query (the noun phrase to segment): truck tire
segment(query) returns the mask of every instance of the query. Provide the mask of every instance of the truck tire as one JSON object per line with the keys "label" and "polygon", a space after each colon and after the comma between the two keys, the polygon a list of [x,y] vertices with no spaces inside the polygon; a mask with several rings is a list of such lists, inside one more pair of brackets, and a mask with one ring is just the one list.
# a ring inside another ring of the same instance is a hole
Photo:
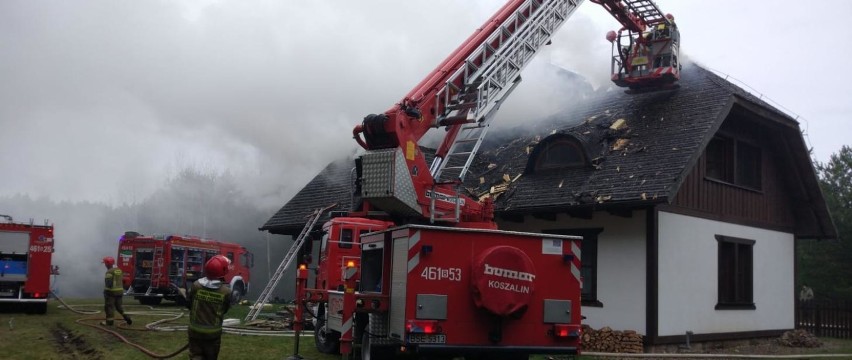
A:
{"label": "truck tire", "polygon": [[26,312],[33,314],[45,314],[47,311],[47,304],[46,302],[44,303],[33,303],[29,304],[28,311]]}
{"label": "truck tire", "polygon": [[162,298],[160,297],[139,297],[138,299],[139,303],[143,305],[154,306],[158,305],[162,302]]}
{"label": "truck tire", "polygon": [[529,354],[509,353],[481,353],[483,354],[469,355],[464,356],[465,360],[529,360]]}
{"label": "truck tire", "polygon": [[361,345],[361,360],[387,360],[395,358],[395,348],[392,346],[372,346],[371,335],[365,331],[362,336]]}
{"label": "truck tire", "polygon": [[239,282],[236,282],[233,289],[232,288],[231,297],[231,304],[234,305],[239,303],[242,299],[245,294],[245,288],[242,282],[238,281]]}
{"label": "truck tire", "polygon": [[328,328],[325,319],[322,317],[318,317],[315,330],[315,342],[317,350],[322,353],[329,354],[339,354],[339,343],[340,333],[339,333]]}

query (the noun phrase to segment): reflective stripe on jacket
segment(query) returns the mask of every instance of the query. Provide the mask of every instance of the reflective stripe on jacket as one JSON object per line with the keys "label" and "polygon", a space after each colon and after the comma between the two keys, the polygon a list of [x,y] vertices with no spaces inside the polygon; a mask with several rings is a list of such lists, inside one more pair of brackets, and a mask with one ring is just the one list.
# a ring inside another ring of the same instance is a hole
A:
{"label": "reflective stripe on jacket", "polygon": [[122,281],[122,277],[123,273],[119,268],[115,267],[110,269],[106,271],[105,278],[105,286],[104,291],[115,295],[121,295],[124,291]]}
{"label": "reflective stripe on jacket", "polygon": [[231,291],[229,286],[223,284],[213,288],[201,286],[206,277],[193,283],[189,296],[190,306],[190,320],[189,331],[190,337],[197,338],[217,338],[221,336],[224,315],[230,307],[231,296],[230,295]]}

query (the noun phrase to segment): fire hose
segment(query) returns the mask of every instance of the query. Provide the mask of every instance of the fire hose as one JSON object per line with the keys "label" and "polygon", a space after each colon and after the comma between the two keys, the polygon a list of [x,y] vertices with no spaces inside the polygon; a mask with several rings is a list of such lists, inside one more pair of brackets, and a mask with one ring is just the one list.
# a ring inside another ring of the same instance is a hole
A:
{"label": "fire hose", "polygon": [[[126,314],[131,315],[154,316],[167,316],[165,318],[154,321],[145,325],[145,329],[136,329],[118,325],[120,329],[139,331],[163,331],[167,332],[182,331],[187,331],[187,325],[176,325],[166,326],[162,324],[177,320],[186,314],[182,311],[163,311],[147,305],[127,305],[130,306],[143,306],[149,308],[149,311],[127,311]],[[178,350],[172,353],[163,355],[154,352],[138,344],[132,342],[116,331],[92,322],[103,319],[99,317],[87,316],[79,319],[74,322],[106,332],[114,336],[123,342],[139,350],[152,358],[161,359],[166,359],[174,357],[187,349],[189,345],[188,343]],[[258,330],[232,326],[223,326],[223,332],[236,335],[265,336],[294,336],[293,330]],[[51,295],[61,303],[60,307],[81,315],[93,315],[103,312],[100,310],[84,310],[79,308],[94,306],[104,306],[101,304],[69,305],[61,298],[51,291]]]}

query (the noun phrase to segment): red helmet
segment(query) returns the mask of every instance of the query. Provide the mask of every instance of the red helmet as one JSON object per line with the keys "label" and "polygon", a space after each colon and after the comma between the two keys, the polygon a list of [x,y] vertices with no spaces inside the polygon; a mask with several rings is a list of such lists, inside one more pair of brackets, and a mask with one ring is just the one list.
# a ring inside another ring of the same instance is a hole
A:
{"label": "red helmet", "polygon": [[225,277],[229,271],[231,267],[231,261],[226,257],[222,255],[216,255],[208,260],[205,266],[205,274],[208,279],[217,279]]}
{"label": "red helmet", "polygon": [[110,256],[107,256],[102,259],[102,263],[106,265],[106,267],[110,268],[115,264],[115,260],[114,258]]}

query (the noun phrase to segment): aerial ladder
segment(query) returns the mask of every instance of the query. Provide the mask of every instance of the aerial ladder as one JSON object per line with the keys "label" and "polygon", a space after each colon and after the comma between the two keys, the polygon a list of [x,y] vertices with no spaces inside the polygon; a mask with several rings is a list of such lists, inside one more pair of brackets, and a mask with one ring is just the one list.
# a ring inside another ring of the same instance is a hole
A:
{"label": "aerial ladder", "polygon": [[[493,227],[493,210],[489,201],[481,203],[461,193],[461,184],[490,125],[497,110],[521,80],[520,73],[560,27],[581,4],[583,0],[512,0],[504,6],[398,103],[384,113],[368,115],[353,131],[354,138],[367,152],[359,161],[360,186],[363,196],[365,213],[375,207],[411,219],[426,219],[430,222],[457,223],[475,223],[479,226]],[[445,127],[447,133],[437,150],[433,161],[428,166],[417,142],[429,129]],[[390,178],[384,174],[396,174]]]}
{"label": "aerial ladder", "polygon": [[681,65],[679,58],[680,36],[673,16],[662,12],[653,0],[590,0],[605,8],[622,26],[621,30],[608,32],[605,38],[612,43],[611,79],[616,85],[634,90],[651,90],[675,88],[680,76]]}
{"label": "aerial ladder", "polygon": [[[362,213],[367,214],[376,208],[413,221],[420,219],[448,224],[473,223],[477,226],[492,223],[493,207],[489,199],[479,202],[463,194],[461,185],[498,109],[521,80],[520,73],[560,27],[581,4],[583,0],[514,0],[508,2],[481,28],[470,37],[399,102],[382,114],[370,114],[353,129],[354,139],[368,152],[356,162],[360,177],[358,185],[364,200]],[[663,14],[652,0],[591,0],[601,5],[623,25],[621,30],[607,35],[613,43],[612,78],[616,85],[636,89],[655,89],[673,87],[680,76],[678,55],[679,35],[672,16]],[[444,128],[447,132],[435,153],[433,161],[428,165],[417,141],[431,128]]]}
{"label": "aerial ladder", "polygon": [[305,226],[283,258],[277,269],[271,276],[266,286],[262,291],[254,305],[250,309],[244,321],[250,321],[255,320],[260,313],[263,307],[269,300],[275,288],[278,284],[289,266],[294,261],[303,245],[319,219],[329,209],[337,205],[335,204],[322,208],[318,208],[309,215]]}

